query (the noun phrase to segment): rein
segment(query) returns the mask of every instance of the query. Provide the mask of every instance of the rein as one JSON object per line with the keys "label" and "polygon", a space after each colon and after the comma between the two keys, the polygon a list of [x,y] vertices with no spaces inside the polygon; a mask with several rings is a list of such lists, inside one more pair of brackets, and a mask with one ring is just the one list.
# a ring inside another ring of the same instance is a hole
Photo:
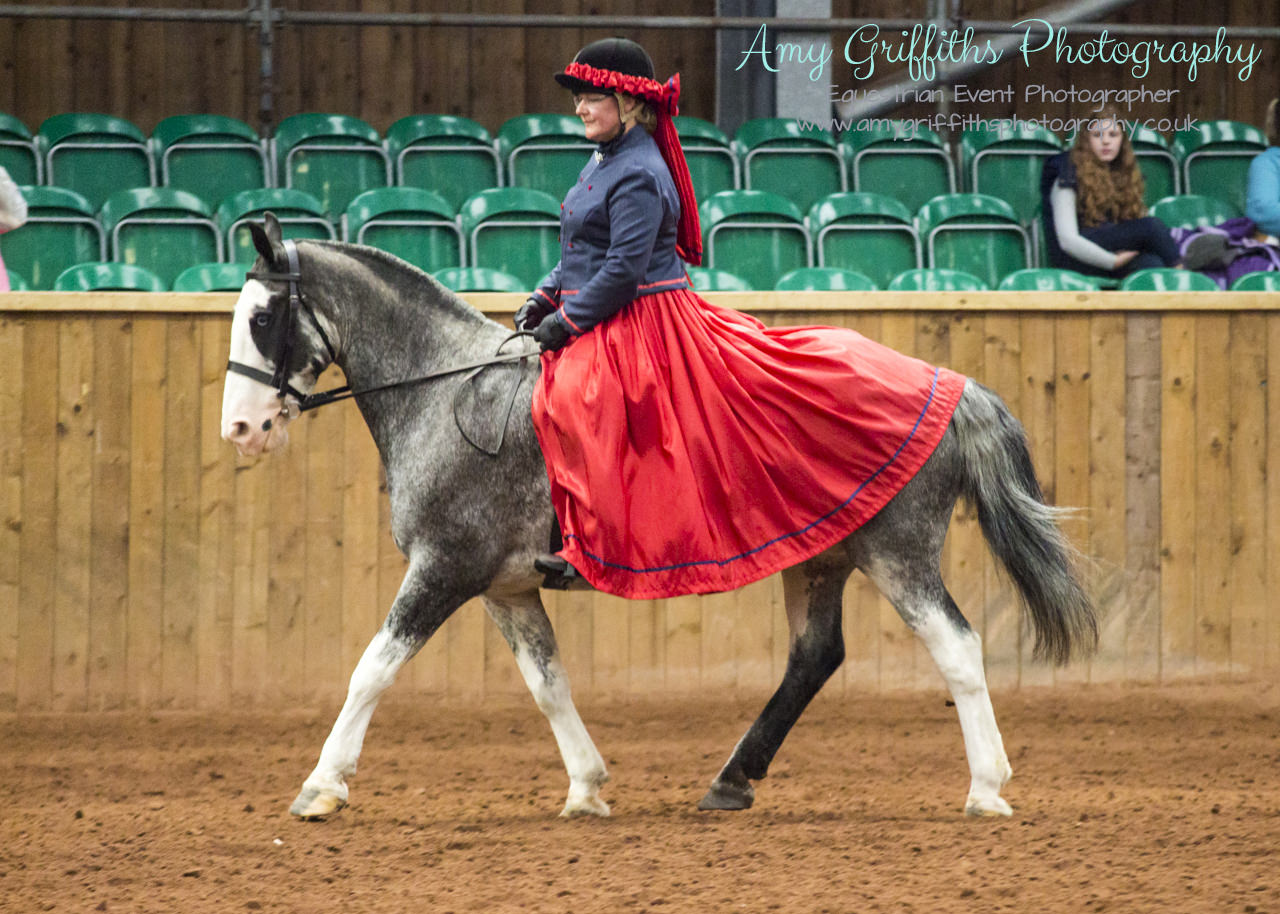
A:
{"label": "rein", "polygon": [[300,308],[309,316],[327,350],[331,364],[336,362],[336,351],[310,304],[303,298],[300,288],[301,277],[295,241],[283,241],[290,272],[252,271],[246,272],[246,279],[288,282],[289,299],[285,329],[277,344],[274,373],[270,374],[253,366],[231,360],[227,364],[227,371],[242,375],[274,388],[282,402],[293,397],[298,415],[338,401],[469,372],[453,398],[452,409],[456,427],[465,441],[488,456],[497,456],[503,443],[521,380],[517,374],[511,385],[497,443],[492,450],[474,441],[462,427],[458,414],[459,399],[467,386],[487,368],[539,356],[539,351],[502,354],[501,349],[514,338],[534,336],[531,331],[516,331],[504,338],[493,357],[446,368],[418,376],[358,389],[345,385],[313,394],[303,394],[288,382],[288,364],[294,344],[296,316]]}

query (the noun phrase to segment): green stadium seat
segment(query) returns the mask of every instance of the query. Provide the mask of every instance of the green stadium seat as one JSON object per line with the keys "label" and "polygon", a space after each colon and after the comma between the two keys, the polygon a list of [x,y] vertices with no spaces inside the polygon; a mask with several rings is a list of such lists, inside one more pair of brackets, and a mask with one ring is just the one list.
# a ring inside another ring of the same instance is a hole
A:
{"label": "green stadium seat", "polygon": [[0,112],[0,167],[4,167],[16,185],[34,185],[42,183],[42,161],[36,142],[25,124],[12,115]]}
{"label": "green stadium seat", "polygon": [[1223,200],[1239,211],[1244,210],[1248,167],[1253,158],[1268,147],[1263,132],[1250,124],[1225,120],[1198,122],[1193,128],[1176,132],[1173,147],[1181,166],[1181,193],[1208,196]]}
{"label": "green stadium seat", "polygon": [[503,271],[482,267],[451,267],[439,271],[432,275],[442,284],[456,293],[479,292],[528,292],[532,289],[517,277]]}
{"label": "green stadium seat", "polygon": [[1008,274],[1001,281],[997,289],[1004,291],[1096,291],[1102,287],[1099,278],[1088,276],[1069,269],[1047,268],[1028,268]]}
{"label": "green stadium seat", "polygon": [[1271,271],[1269,272],[1253,272],[1240,277],[1234,281],[1230,287],[1231,291],[1266,292],[1280,292],[1280,272]]}
{"label": "green stadium seat", "polygon": [[110,196],[100,210],[99,219],[107,235],[110,260],[144,267],[159,277],[167,288],[186,267],[196,263],[221,260],[223,250],[221,236],[207,204],[193,193],[169,187],[126,189]]}
{"label": "green stadium seat", "polygon": [[726,270],[689,266],[686,270],[693,289],[698,292],[739,291],[752,291],[751,285],[741,277]]}
{"label": "green stadium seat", "polygon": [[1002,122],[995,128],[972,128],[964,131],[961,140],[961,159],[969,192],[997,197],[1009,203],[1019,223],[1027,225],[1036,217],[1041,201],[1039,186],[1044,162],[1064,149],[1063,143],[1054,133],[1038,125],[1020,121],[1014,123]]}
{"label": "green stadium seat", "polygon": [[62,187],[27,186],[20,188],[28,206],[28,220],[23,226],[0,236],[0,249],[7,265],[26,278],[32,290],[43,291],[51,290],[57,277],[67,268],[77,263],[104,260],[107,256],[106,238],[92,206],[82,195]]}
{"label": "green stadium seat", "polygon": [[596,145],[585,138],[585,129],[580,119],[569,115],[534,113],[511,118],[500,127],[496,142],[497,150],[502,161],[507,185],[537,190],[551,195],[558,203],[573,185]]}
{"label": "green stadium seat", "polygon": [[504,187],[481,191],[466,201],[459,214],[461,229],[469,247],[467,262],[469,266],[488,267],[517,276],[525,289],[532,290],[560,260],[559,225],[559,202],[548,193],[525,187]]}
{"label": "green stadium seat", "polygon": [[778,195],[758,190],[735,190],[717,193],[701,203],[699,211],[704,240],[705,267],[724,269],[741,277],[755,289],[771,289],[779,277],[792,270],[812,264],[810,238],[799,209],[795,203]]}
{"label": "green stadium seat", "polygon": [[922,268],[906,271],[893,279],[889,285],[889,291],[987,291],[991,288],[978,277],[966,272],[943,268]]}
{"label": "green stadium seat", "polygon": [[773,193],[792,201],[805,213],[820,199],[832,193],[847,190],[847,178],[841,156],[833,137],[825,131],[801,129],[795,118],[756,118],[744,122],[735,135],[732,145],[742,165],[742,188]]}
{"label": "green stadium seat", "polygon": [[732,190],[741,186],[738,162],[728,138],[711,122],[695,117],[681,115],[675,117],[673,121],[684,152],[696,198],[701,200],[723,190]]}
{"label": "green stadium seat", "polygon": [[186,268],[173,281],[172,292],[217,292],[240,291],[246,280],[246,266],[241,263],[210,262],[195,264]]}
{"label": "green stadium seat", "polygon": [[115,262],[87,262],[71,266],[56,278],[53,290],[63,292],[104,291],[126,291],[163,292],[167,290],[165,283],[151,271],[139,266]]}
{"label": "green stadium seat", "polygon": [[347,240],[359,244],[372,245],[395,255],[427,272],[434,272],[447,267],[463,265],[465,242],[449,201],[438,194],[415,187],[389,187],[366,191],[351,202],[344,217],[344,233]]}
{"label": "green stadium seat", "polygon": [[185,190],[196,194],[213,209],[232,194],[245,190],[270,186],[271,170],[266,145],[248,124],[225,115],[172,115],[160,121],[152,133],[150,144],[157,165],[160,185]]}
{"label": "green stadium seat", "polygon": [[866,129],[850,130],[843,134],[839,147],[850,173],[850,188],[854,191],[868,191],[887,195],[899,201],[913,214],[933,196],[957,192],[957,184],[954,164],[945,143],[937,133],[926,127],[904,126],[903,122],[872,119]]}
{"label": "green stadium seat", "polygon": [[146,138],[137,126],[122,118],[96,113],[66,113],[47,118],[39,128],[37,140],[44,155],[43,179],[45,184],[70,189],[84,196],[96,211],[110,195],[118,190],[156,185],[155,167]]}
{"label": "green stadium seat", "polygon": [[1218,285],[1206,275],[1194,271],[1170,268],[1151,268],[1137,271],[1125,277],[1120,284],[1120,291],[1193,292],[1191,291],[1220,291]]}
{"label": "green stadium seat", "polygon": [[418,114],[400,118],[386,130],[384,144],[392,164],[395,184],[435,192],[448,201],[453,213],[457,213],[464,201],[479,191],[500,186],[502,176],[500,159],[491,136],[482,125],[465,117]]}
{"label": "green stadium seat", "polygon": [[1159,200],[1149,208],[1152,215],[1158,217],[1170,227],[1198,228],[1218,224],[1242,215],[1242,211],[1225,201],[1218,198],[1198,195],[1184,194]]}
{"label": "green stadium seat", "polygon": [[30,291],[30,286],[22,275],[6,269],[6,273],[9,285],[10,291]]}
{"label": "green stadium seat", "polygon": [[284,118],[278,126],[272,144],[277,171],[277,186],[299,189],[310,194],[319,201],[327,217],[336,224],[352,199],[366,190],[392,185],[392,171],[389,157],[376,130],[361,119],[345,115],[321,113],[303,113]]}
{"label": "green stadium seat", "polygon": [[829,267],[805,267],[790,272],[781,277],[775,285],[775,290],[784,291],[876,291],[879,286],[867,275],[851,270]]}
{"label": "green stadium seat", "polygon": [[917,225],[928,266],[958,270],[976,275],[990,288],[996,287],[1004,276],[1031,265],[1031,246],[1028,232],[1023,228],[1010,204],[1003,200],[984,194],[955,194],[936,197],[924,206],[917,215]]}
{"label": "green stadium seat", "polygon": [[831,195],[817,202],[808,214],[808,228],[814,240],[816,266],[845,268],[865,274],[880,288],[884,288],[893,277],[906,270],[923,266],[921,243],[910,212],[900,201],[886,195],[860,191],[851,191]]}
{"label": "green stadium seat", "polygon": [[1131,132],[1130,137],[1136,160],[1143,175],[1145,187],[1144,201],[1148,206],[1165,197],[1180,193],[1179,171],[1176,158],[1167,140],[1158,132],[1148,127],[1140,126]]}
{"label": "green stadium seat", "polygon": [[252,264],[258,256],[247,226],[248,222],[261,220],[265,213],[272,212],[281,224],[283,237],[296,240],[307,239],[336,239],[337,235],[320,202],[309,194],[294,188],[264,188],[239,192],[223,202],[215,212],[215,220],[224,239],[226,258],[231,263]]}

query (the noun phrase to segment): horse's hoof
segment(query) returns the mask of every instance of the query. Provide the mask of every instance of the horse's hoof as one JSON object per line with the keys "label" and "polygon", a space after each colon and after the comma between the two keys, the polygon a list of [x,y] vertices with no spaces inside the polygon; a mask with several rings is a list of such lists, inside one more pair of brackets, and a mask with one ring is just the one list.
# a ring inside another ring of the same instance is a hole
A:
{"label": "horse's hoof", "polygon": [[981,801],[971,797],[965,805],[965,815],[973,817],[996,817],[1012,815],[1012,808],[1009,803],[999,796]]}
{"label": "horse's hoof", "polygon": [[597,796],[568,801],[560,814],[561,818],[569,819],[588,816],[605,817],[610,816],[611,812],[609,805]]}
{"label": "horse's hoof", "polygon": [[744,786],[737,786],[716,781],[711,787],[706,794],[699,802],[697,808],[702,811],[719,810],[741,810],[748,809],[753,805],[754,797],[754,789],[749,783]]}
{"label": "horse's hoof", "polygon": [[304,788],[290,807],[290,813],[301,820],[312,821],[325,819],[341,810],[346,804],[346,800],[338,795],[321,791],[315,788]]}

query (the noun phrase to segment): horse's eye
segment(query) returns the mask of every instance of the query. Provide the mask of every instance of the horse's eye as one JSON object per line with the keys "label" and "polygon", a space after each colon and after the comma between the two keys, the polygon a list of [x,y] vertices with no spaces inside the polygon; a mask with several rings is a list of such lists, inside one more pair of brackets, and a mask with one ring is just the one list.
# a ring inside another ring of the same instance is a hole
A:
{"label": "horse's eye", "polygon": [[264,311],[254,315],[253,320],[256,326],[263,328],[268,327],[271,321],[270,314]]}

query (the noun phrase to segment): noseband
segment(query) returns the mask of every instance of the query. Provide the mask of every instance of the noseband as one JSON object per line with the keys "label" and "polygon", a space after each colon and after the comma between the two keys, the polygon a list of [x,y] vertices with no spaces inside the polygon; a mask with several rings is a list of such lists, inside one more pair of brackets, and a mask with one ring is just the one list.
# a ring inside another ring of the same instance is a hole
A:
{"label": "noseband", "polygon": [[521,378],[518,374],[513,380],[496,446],[490,449],[474,441],[463,428],[458,416],[458,403],[463,390],[485,369],[491,366],[540,356],[540,351],[501,354],[501,348],[516,337],[533,337],[532,331],[518,331],[506,336],[494,357],[443,369],[423,375],[354,390],[348,385],[312,394],[303,394],[289,383],[288,363],[293,351],[295,332],[300,309],[307,314],[325,346],[331,364],[337,360],[336,351],[311,306],[301,294],[300,285],[301,277],[296,243],[286,239],[283,244],[288,261],[289,273],[280,273],[267,270],[246,272],[246,279],[287,282],[289,298],[285,327],[277,342],[274,372],[270,374],[252,366],[231,360],[227,364],[227,371],[245,376],[273,388],[282,401],[294,398],[299,414],[337,401],[470,371],[453,399],[453,413],[458,431],[469,444],[489,456],[497,456],[503,442],[507,425],[513,409]]}

